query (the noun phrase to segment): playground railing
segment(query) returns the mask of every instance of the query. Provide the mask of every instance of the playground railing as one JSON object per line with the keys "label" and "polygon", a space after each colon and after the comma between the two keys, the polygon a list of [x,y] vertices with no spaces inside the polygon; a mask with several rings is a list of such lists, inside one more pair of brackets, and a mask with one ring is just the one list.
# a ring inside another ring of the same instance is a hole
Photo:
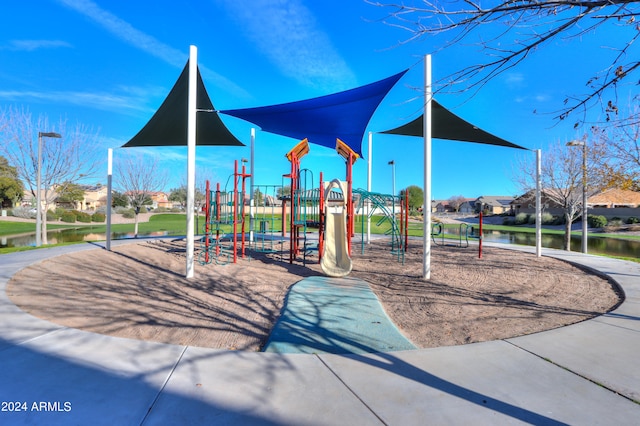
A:
{"label": "playground railing", "polygon": [[[457,228],[457,232],[449,233],[446,232],[447,228],[443,223],[432,223],[431,236],[434,244],[442,246],[446,245],[462,247],[469,247],[469,239],[480,239],[480,236],[474,226],[464,223],[459,224]],[[450,226],[448,229],[452,229]]]}

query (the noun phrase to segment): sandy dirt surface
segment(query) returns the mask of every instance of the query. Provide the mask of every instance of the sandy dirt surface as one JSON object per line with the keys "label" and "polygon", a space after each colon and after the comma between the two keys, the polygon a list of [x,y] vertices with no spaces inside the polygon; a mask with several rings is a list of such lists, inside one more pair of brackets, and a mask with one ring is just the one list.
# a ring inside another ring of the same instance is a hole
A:
{"label": "sandy dirt surface", "polygon": [[[281,262],[282,253],[251,253],[251,257],[224,266],[196,264],[196,278],[185,279],[184,241],[158,240],[119,246],[110,251],[95,250],[56,257],[23,269],[12,278],[6,291],[10,299],[26,312],[59,324],[103,334],[177,344],[226,349],[256,351],[261,349],[282,309],[289,287],[306,276],[321,275],[315,255],[311,264]],[[353,246],[353,271],[350,276],[367,281],[398,328],[419,347],[436,347],[507,338],[550,329],[585,320],[611,310],[621,300],[614,285],[605,279],[559,260],[496,248],[484,248],[482,259],[478,259],[477,247],[432,247],[432,280],[422,281],[422,251],[420,241],[411,242],[404,264],[385,242],[375,242],[368,246],[362,256],[359,243]]]}

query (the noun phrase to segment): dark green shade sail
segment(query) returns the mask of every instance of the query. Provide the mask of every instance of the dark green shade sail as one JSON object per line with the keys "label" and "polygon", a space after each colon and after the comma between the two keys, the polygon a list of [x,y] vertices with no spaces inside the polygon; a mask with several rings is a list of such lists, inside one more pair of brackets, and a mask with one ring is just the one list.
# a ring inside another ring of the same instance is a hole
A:
{"label": "dark green shade sail", "polygon": [[[528,150],[520,146],[493,135],[475,126],[452,113],[436,101],[432,99],[432,138],[492,145]],[[381,132],[379,133],[423,137],[423,119],[424,115],[423,115],[410,122],[399,127]]]}
{"label": "dark green shade sail", "polygon": [[[188,61],[180,76],[167,97],[160,107],[145,126],[130,140],[121,147],[164,146],[187,146],[188,120],[189,62]],[[245,146],[227,128],[217,114],[207,92],[198,69],[197,78],[197,105],[196,134],[196,145],[203,146]]]}

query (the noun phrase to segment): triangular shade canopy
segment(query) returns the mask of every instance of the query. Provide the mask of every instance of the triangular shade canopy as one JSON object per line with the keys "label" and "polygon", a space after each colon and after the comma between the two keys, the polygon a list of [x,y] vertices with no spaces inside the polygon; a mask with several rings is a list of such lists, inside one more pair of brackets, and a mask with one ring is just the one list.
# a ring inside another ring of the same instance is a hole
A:
{"label": "triangular shade canopy", "polygon": [[[189,76],[188,75],[189,64],[188,61],[176,83],[163,103],[146,125],[131,139],[122,147],[161,146],[187,146]],[[216,113],[207,92],[198,69],[197,78],[197,106],[198,114],[196,122],[196,145],[239,146],[245,146],[226,127]]]}
{"label": "triangular shade canopy", "polygon": [[406,72],[406,70],[395,75],[374,83],[346,91],[311,99],[277,105],[242,109],[224,110],[219,112],[246,120],[259,126],[265,131],[298,139],[308,138],[308,142],[335,149],[337,137],[347,144],[354,151],[362,157],[361,143],[367,126],[374,112],[387,93]]}
{"label": "triangular shade canopy", "polygon": [[[432,99],[432,138],[477,143],[501,146],[520,149],[528,149],[512,143],[491,134],[475,126],[452,113],[436,101]],[[423,115],[408,123],[396,128],[381,132],[379,133],[423,137],[423,119],[424,115]]]}

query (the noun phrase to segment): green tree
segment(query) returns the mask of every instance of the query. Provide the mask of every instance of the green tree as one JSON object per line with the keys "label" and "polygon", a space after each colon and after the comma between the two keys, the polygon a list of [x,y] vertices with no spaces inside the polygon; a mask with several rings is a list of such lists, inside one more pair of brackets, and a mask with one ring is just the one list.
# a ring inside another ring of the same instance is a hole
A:
{"label": "green tree", "polygon": [[[187,189],[186,184],[178,188],[171,189],[167,200],[174,202],[178,202],[183,209],[186,209],[187,201]],[[199,215],[199,213],[206,202],[206,185],[202,190],[196,186],[194,193],[194,206]]]}
{"label": "green tree", "polygon": [[187,190],[186,185],[178,188],[171,189],[168,198],[169,201],[179,203],[182,208],[186,208],[187,200]]}
{"label": "green tree", "polygon": [[285,185],[285,186],[277,188],[277,194],[278,198],[282,198],[289,197],[291,194],[291,186],[289,185]]}
{"label": "green tree", "polygon": [[24,187],[22,183],[19,179],[17,169],[9,165],[8,160],[4,157],[0,155],[0,206],[5,206],[5,204],[15,205],[18,201],[22,199],[24,191]]}
{"label": "green tree", "polygon": [[415,211],[422,206],[424,194],[422,189],[419,187],[414,185],[410,185],[405,190],[401,190],[400,194],[402,197],[406,193],[408,193],[409,208],[411,211]]}
{"label": "green tree", "polygon": [[125,195],[120,192],[116,191],[112,191],[112,207],[127,207],[128,205],[128,199]]}
{"label": "green tree", "polygon": [[24,188],[19,180],[14,179],[7,177],[0,177],[0,207],[4,207],[7,203],[11,206],[15,205],[23,196]]}
{"label": "green tree", "polygon": [[79,185],[71,182],[65,182],[56,188],[56,192],[58,195],[55,201],[60,204],[65,204],[70,205],[74,208],[76,207],[76,203],[83,201],[85,196],[85,192],[83,188]]}
{"label": "green tree", "polygon": [[262,206],[264,202],[264,194],[259,190],[261,189],[256,188],[254,191],[254,205],[258,206]]}

